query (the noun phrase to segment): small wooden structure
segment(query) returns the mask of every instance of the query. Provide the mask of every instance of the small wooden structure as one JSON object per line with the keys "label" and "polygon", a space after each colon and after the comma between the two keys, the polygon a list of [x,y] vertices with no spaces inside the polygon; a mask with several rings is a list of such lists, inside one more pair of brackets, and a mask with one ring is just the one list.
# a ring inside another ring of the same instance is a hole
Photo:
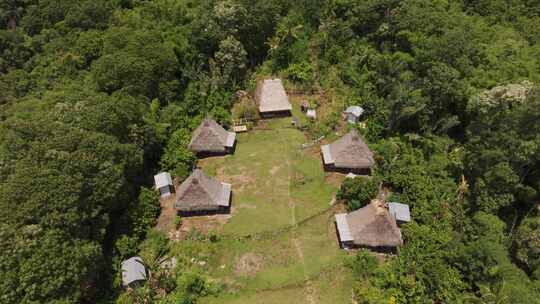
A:
{"label": "small wooden structure", "polygon": [[255,95],[255,98],[259,106],[259,112],[261,116],[266,118],[273,117],[291,116],[292,106],[282,83],[281,79],[267,79],[259,82]]}
{"label": "small wooden structure", "polygon": [[233,119],[233,131],[236,133],[240,133],[249,131],[248,130],[247,125],[249,121],[250,120],[243,118],[241,118],[237,120]]}
{"label": "small wooden structure", "polygon": [[154,176],[155,186],[156,189],[160,192],[160,196],[163,197],[167,197],[171,195],[171,194],[174,190],[173,184],[171,176],[168,172],[161,172]]}
{"label": "small wooden structure", "polygon": [[122,285],[125,287],[130,287],[132,288],[143,283],[147,278],[147,273],[146,268],[141,257],[136,256],[123,261],[121,264],[122,280]]}
{"label": "small wooden structure", "polygon": [[410,211],[408,205],[395,202],[392,202],[388,203],[388,208],[391,215],[395,218],[398,225],[401,225],[407,223],[411,221]]}
{"label": "small wooden structure", "polygon": [[394,252],[397,247],[403,245],[401,231],[397,225],[395,218],[391,216],[381,200],[375,199],[366,206],[348,214],[335,214],[337,232],[339,237],[340,245],[343,248],[368,248],[375,251],[384,252]]}
{"label": "small wooden structure", "polygon": [[201,123],[197,129],[193,132],[191,141],[188,147],[190,150],[196,153],[200,156],[211,155],[219,155],[233,152],[236,140],[236,132],[227,132],[224,128],[211,118],[205,118]]}
{"label": "small wooden structure", "polygon": [[199,169],[195,169],[193,173],[177,188],[176,195],[176,201],[174,206],[177,211],[184,215],[197,215],[223,213],[227,213],[230,211],[231,191],[231,185],[229,184],[220,182],[206,175]]}
{"label": "small wooden structure", "polygon": [[359,120],[362,114],[364,113],[364,109],[359,106],[349,106],[343,113],[345,116],[348,122],[352,124],[356,124]]}
{"label": "small wooden structure", "polygon": [[310,107],[310,105],[308,101],[307,100],[303,100],[301,104],[301,110],[302,112],[306,112]]}
{"label": "small wooden structure", "polygon": [[234,132],[239,133],[247,132],[248,130],[246,125],[237,125],[239,126],[234,126],[233,129]]}
{"label": "small wooden structure", "polygon": [[356,130],[352,130],[341,138],[331,144],[321,146],[321,152],[325,170],[346,173],[353,173],[363,175],[369,175],[375,163],[372,152],[360,136]]}
{"label": "small wooden structure", "polygon": [[311,119],[314,120],[315,120],[317,116],[316,114],[316,110],[314,109],[308,109],[306,113],[306,116]]}

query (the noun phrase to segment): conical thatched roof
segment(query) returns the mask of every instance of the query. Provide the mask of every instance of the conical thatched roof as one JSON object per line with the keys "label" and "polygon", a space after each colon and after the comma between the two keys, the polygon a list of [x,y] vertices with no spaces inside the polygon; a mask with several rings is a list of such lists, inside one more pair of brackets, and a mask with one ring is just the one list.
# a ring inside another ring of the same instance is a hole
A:
{"label": "conical thatched roof", "polygon": [[329,145],[322,146],[323,155],[325,164],[332,164],[337,168],[371,168],[374,164],[373,153],[365,143],[356,130],[352,130],[341,138]]}
{"label": "conical thatched roof", "polygon": [[355,245],[359,246],[380,247],[395,247],[403,244],[401,232],[396,223],[396,220],[389,213],[387,209],[383,206],[381,201],[377,200],[373,200],[369,205],[350,213],[346,217],[347,223]]}
{"label": "conical thatched roof", "polygon": [[188,147],[192,152],[202,152],[219,153],[226,152],[228,148],[233,147],[236,135],[234,132],[228,132],[220,125],[212,119],[206,117],[201,123],[195,131],[193,132],[191,141]]}
{"label": "conical thatched roof", "polygon": [[176,196],[175,209],[182,211],[208,211],[217,210],[223,207],[228,207],[230,203],[230,198],[231,188],[230,184],[222,183],[204,174],[201,169],[197,169],[176,189]]}
{"label": "conical thatched roof", "polygon": [[292,106],[289,101],[285,90],[281,80],[279,79],[266,79],[258,84],[256,92],[256,99],[259,105],[259,111],[262,113],[288,111],[292,111]]}

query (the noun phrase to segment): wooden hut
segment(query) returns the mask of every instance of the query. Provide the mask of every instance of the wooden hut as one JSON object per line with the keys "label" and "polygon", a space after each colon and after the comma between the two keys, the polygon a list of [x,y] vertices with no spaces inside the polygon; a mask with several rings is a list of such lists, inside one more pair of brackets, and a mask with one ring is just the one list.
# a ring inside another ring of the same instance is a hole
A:
{"label": "wooden hut", "polygon": [[262,118],[274,117],[291,116],[292,106],[289,100],[281,80],[279,79],[267,79],[258,83],[255,97],[259,107],[259,112]]}
{"label": "wooden hut", "polygon": [[133,257],[125,260],[121,263],[122,281],[122,285],[125,287],[134,287],[140,284],[146,280],[147,276],[147,271],[142,259],[139,257]]}
{"label": "wooden hut", "polygon": [[231,191],[231,185],[229,184],[220,182],[204,174],[202,170],[197,169],[176,189],[176,201],[174,206],[177,211],[184,215],[196,215],[222,213],[227,213],[230,211]]}
{"label": "wooden hut", "polygon": [[325,169],[328,171],[335,171],[345,173],[352,173],[364,175],[369,175],[374,164],[373,153],[365,143],[356,130],[353,130],[331,144],[321,146],[321,152]]}
{"label": "wooden hut", "polygon": [[162,172],[154,176],[155,186],[156,189],[160,192],[160,196],[163,197],[167,197],[171,195],[171,193],[174,189],[172,180],[171,175],[167,172]]}
{"label": "wooden hut", "polygon": [[205,118],[201,123],[195,131],[194,131],[188,148],[199,156],[212,155],[219,155],[233,152],[236,140],[236,133],[227,131],[213,119]]}
{"label": "wooden hut", "polygon": [[401,231],[397,225],[395,218],[391,215],[380,200],[376,199],[366,206],[348,214],[335,214],[336,226],[341,246],[344,248],[368,248],[375,251],[384,252],[394,252],[395,248],[403,244]]}

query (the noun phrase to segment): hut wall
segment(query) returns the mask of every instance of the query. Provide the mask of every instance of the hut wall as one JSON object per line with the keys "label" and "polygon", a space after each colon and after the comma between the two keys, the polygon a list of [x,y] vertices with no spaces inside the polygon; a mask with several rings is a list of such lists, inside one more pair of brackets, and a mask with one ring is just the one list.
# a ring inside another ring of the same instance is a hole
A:
{"label": "hut wall", "polygon": [[159,188],[160,196],[163,197],[167,197],[171,195],[174,190],[172,186],[170,185],[169,185]]}
{"label": "hut wall", "polygon": [[220,156],[224,156],[230,153],[231,149],[232,148],[225,148],[225,150],[221,152],[208,152],[210,151],[198,152],[196,154],[197,158],[203,158]]}
{"label": "hut wall", "polygon": [[357,249],[366,249],[374,252],[388,254],[396,254],[397,252],[397,247],[391,247],[379,246],[375,247],[369,246],[364,246],[356,245],[351,243],[349,247],[346,248]]}
{"label": "hut wall", "polygon": [[264,112],[260,112],[260,114],[261,118],[274,118],[287,117],[291,116],[291,111],[289,110],[285,110],[281,111]]}
{"label": "hut wall", "polygon": [[407,223],[406,221],[396,220],[397,225],[400,226]]}
{"label": "hut wall", "polygon": [[224,207],[220,207],[210,210],[203,210],[183,211],[178,211],[178,214],[183,217],[200,216],[216,215],[221,214],[229,214],[230,212],[230,206]]}
{"label": "hut wall", "polygon": [[324,171],[329,172],[335,172],[345,174],[352,173],[356,175],[370,175],[371,173],[371,169],[369,168],[341,168],[337,167],[336,168],[334,164],[324,164],[324,159],[323,161],[323,165]]}

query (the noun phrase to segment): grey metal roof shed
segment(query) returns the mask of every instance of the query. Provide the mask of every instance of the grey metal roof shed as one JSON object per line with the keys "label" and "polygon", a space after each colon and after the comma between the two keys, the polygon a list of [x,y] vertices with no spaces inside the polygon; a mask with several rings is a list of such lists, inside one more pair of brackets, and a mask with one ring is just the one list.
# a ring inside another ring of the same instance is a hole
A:
{"label": "grey metal roof shed", "polygon": [[364,110],[362,107],[354,105],[355,106],[349,106],[344,112],[344,113],[347,117],[348,122],[353,124],[357,123],[360,117],[364,112]]}
{"label": "grey metal roof shed", "polygon": [[126,260],[121,263],[122,278],[122,282],[123,286],[129,286],[134,283],[146,280],[147,276],[146,269],[143,263],[143,259],[137,256]]}
{"label": "grey metal roof shed", "polygon": [[173,184],[171,176],[168,172],[161,172],[154,176],[155,186],[157,190],[159,190],[161,196],[164,197],[169,196],[171,193],[171,189],[173,188]]}
{"label": "grey metal roof shed", "polygon": [[397,222],[400,223],[406,223],[411,221],[409,206],[408,205],[394,202],[389,202],[388,205],[389,211],[391,215],[395,217]]}

